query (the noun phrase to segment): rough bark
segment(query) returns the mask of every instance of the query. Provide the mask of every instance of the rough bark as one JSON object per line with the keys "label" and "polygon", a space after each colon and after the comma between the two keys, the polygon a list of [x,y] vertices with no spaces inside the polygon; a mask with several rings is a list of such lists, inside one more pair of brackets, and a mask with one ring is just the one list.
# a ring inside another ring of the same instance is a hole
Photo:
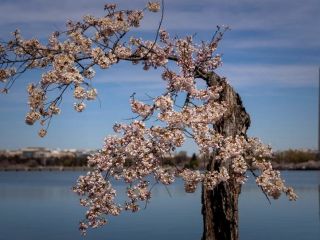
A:
{"label": "rough bark", "polygon": [[[213,190],[209,190],[204,186],[202,186],[202,209],[204,229],[202,239],[205,240],[235,240],[239,239],[238,222],[238,201],[241,190],[241,185],[231,180],[230,181],[221,183]],[[250,119],[243,105],[240,97],[229,84],[225,80],[214,73],[211,73],[206,76],[207,84],[211,86],[215,85],[219,85],[223,86],[223,89],[220,100],[227,102],[229,109],[222,120],[215,125],[217,131],[225,136],[246,135],[246,132],[250,124]],[[221,163],[216,161],[212,158],[207,166],[208,170],[218,170],[221,165],[222,165],[229,169],[231,164],[230,162],[225,162]]]}

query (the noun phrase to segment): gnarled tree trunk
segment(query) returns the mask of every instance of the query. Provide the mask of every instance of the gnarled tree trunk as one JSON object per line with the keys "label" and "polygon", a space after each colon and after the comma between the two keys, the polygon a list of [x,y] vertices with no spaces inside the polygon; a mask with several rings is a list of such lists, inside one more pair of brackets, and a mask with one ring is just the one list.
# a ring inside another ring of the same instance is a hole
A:
{"label": "gnarled tree trunk", "polygon": [[[239,239],[238,222],[238,201],[241,190],[241,185],[234,180],[231,179],[227,182],[223,182],[216,186],[214,190],[209,190],[204,186],[202,186],[202,209],[204,229],[202,240],[235,240]],[[207,84],[211,86],[216,85],[221,85],[223,89],[220,100],[228,103],[228,111],[222,120],[215,125],[217,131],[225,136],[246,135],[246,132],[250,124],[250,118],[242,104],[241,98],[225,80],[214,73],[212,73],[207,75]],[[207,166],[208,170],[218,170],[222,163],[228,170],[231,166],[231,162],[227,162],[219,163],[212,158]]]}

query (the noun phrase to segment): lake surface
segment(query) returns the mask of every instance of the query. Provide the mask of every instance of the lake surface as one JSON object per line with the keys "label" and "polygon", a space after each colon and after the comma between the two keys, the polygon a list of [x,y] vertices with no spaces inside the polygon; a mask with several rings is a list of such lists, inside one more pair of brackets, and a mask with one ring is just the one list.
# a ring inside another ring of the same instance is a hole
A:
{"label": "lake surface", "polygon": [[[82,237],[78,230],[78,223],[84,216],[85,208],[79,206],[78,197],[70,190],[81,172],[0,172],[0,240],[71,240],[75,239],[98,240],[102,239],[109,240],[143,240],[147,239],[160,240],[180,239],[187,240],[201,239],[202,229],[202,221],[200,197],[201,188],[194,194],[184,193],[182,181],[178,181],[169,188],[171,196],[167,192],[166,188],[161,185],[157,185],[152,192],[153,197],[146,210],[142,210],[137,213],[124,213],[118,217],[109,218],[109,224],[104,227],[88,231],[87,237]],[[254,183],[249,173],[249,182],[243,186],[240,198],[240,240],[276,240],[280,239],[301,240],[320,240],[320,234],[320,171],[287,171],[282,174],[288,185],[293,186],[300,197],[297,202],[290,202],[284,197],[275,201],[270,205],[260,190]],[[120,192],[125,187],[120,182],[117,186]]]}

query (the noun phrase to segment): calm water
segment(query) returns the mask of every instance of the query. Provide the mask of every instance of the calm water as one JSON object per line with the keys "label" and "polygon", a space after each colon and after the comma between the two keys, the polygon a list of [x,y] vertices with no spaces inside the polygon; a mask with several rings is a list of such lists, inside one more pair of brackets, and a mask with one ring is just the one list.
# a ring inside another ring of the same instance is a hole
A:
{"label": "calm water", "polygon": [[[77,196],[70,191],[80,172],[0,172],[0,240],[62,240],[85,239],[89,240],[98,239],[121,240],[148,239],[160,240],[167,239],[188,239],[192,240],[201,238],[202,224],[200,198],[200,189],[194,194],[188,194],[183,191],[183,184],[179,181],[170,187],[171,198],[165,188],[160,185],[154,188],[152,201],[146,209],[134,214],[126,212],[119,217],[111,217],[109,225],[99,229],[89,231],[87,237],[81,237],[77,229],[79,220],[83,217],[85,209],[79,206]],[[320,240],[320,201],[319,197],[320,171],[291,171],[282,173],[288,185],[294,186],[300,198],[297,202],[290,202],[283,198],[273,202],[270,206],[261,192],[250,179],[243,189],[240,200],[240,239],[245,240],[255,239],[266,240],[288,239],[293,240]],[[123,189],[124,185],[118,184],[117,189]]]}

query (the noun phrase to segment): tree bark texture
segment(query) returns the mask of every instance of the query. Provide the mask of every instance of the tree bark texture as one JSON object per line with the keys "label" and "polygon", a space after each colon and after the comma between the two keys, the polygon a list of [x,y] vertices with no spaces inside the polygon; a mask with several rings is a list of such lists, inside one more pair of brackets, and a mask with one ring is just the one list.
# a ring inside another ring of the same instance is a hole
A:
{"label": "tree bark texture", "polygon": [[[239,239],[239,234],[238,225],[239,221],[238,208],[238,201],[241,190],[241,185],[234,180],[230,179],[228,182],[224,182],[217,185],[214,190],[209,190],[204,186],[202,186],[202,205],[203,225],[204,227],[202,239],[205,240],[235,240]],[[228,104],[228,109],[221,121],[215,124],[215,127],[217,131],[225,136],[246,135],[247,130],[250,125],[250,118],[243,106],[240,96],[234,90],[225,80],[214,73],[211,73],[206,76],[208,86],[219,85],[223,87],[220,99]],[[228,169],[232,166],[230,162],[218,162],[212,157],[207,167],[208,170],[218,170],[222,165]]]}

